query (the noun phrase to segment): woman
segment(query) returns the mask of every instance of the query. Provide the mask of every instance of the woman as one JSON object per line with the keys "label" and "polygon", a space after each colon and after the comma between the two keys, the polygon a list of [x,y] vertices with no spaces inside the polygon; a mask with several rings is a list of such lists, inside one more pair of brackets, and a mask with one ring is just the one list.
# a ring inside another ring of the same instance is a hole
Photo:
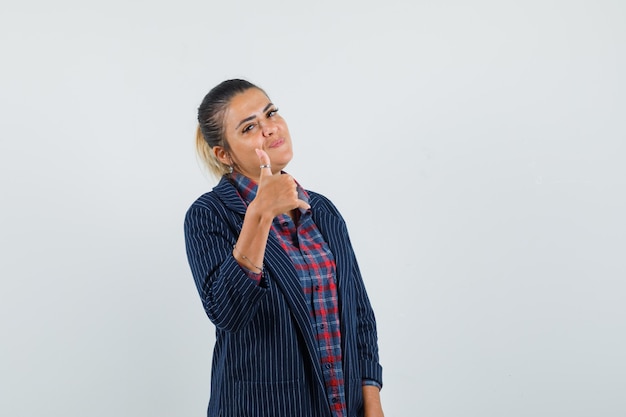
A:
{"label": "woman", "polygon": [[383,416],[379,394],[382,383],[382,369],[379,363],[375,320],[342,217],[331,202],[319,194],[304,190],[292,177],[283,171],[292,158],[292,146],[287,124],[263,90],[244,80],[228,80],[213,88],[205,97],[198,110],[197,148],[213,172],[221,177],[219,184],[192,204],[185,217],[185,234],[188,259],[206,313],[216,327],[216,341],[212,364],[211,394],[207,416],[335,417]]}

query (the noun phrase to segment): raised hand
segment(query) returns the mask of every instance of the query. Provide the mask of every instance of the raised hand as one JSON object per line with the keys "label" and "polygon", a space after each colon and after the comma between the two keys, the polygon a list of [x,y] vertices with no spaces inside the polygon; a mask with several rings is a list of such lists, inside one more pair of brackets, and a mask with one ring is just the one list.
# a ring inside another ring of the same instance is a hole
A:
{"label": "raised hand", "polygon": [[273,175],[271,168],[271,162],[267,153],[260,149],[255,149],[260,165],[260,174],[257,193],[254,203],[260,211],[271,214],[272,218],[280,214],[288,213],[297,208],[307,209],[311,207],[305,201],[298,199],[297,186],[295,180],[289,175]]}

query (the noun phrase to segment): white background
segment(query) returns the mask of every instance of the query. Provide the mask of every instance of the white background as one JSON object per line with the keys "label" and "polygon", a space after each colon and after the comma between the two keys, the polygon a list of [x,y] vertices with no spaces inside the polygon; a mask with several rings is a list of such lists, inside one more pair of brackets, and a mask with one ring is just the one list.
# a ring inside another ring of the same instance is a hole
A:
{"label": "white background", "polygon": [[622,0],[526,1],[330,1],[310,2],[120,1],[37,1],[5,2],[0,13],[0,277],[0,416],[202,416],[207,409],[213,327],[203,312],[185,257],[182,223],[187,206],[215,184],[196,160],[193,143],[197,106],[210,88],[226,78],[243,77],[266,89],[289,123],[297,154],[288,170],[306,187],[330,196],[346,218],[379,323],[381,357],[385,381],[382,397],[387,416],[626,416],[626,165],[626,4]]}

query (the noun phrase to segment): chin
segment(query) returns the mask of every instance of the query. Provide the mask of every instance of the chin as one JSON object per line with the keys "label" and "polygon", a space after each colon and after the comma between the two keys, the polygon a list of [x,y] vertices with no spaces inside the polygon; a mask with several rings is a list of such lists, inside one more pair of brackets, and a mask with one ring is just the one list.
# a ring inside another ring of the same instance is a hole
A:
{"label": "chin", "polygon": [[293,153],[290,149],[288,152],[282,152],[279,154],[274,156],[270,156],[271,159],[274,164],[278,165],[282,165],[286,166],[292,159],[293,155]]}

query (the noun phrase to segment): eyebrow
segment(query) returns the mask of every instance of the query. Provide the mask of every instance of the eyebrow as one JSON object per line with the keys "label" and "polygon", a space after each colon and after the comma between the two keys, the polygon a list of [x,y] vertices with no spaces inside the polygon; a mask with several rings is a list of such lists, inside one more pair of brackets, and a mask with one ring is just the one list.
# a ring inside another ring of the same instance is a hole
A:
{"label": "eyebrow", "polygon": [[[243,124],[256,118],[256,115],[252,115],[240,121],[238,125],[236,126],[235,130],[236,130]],[[274,105],[273,104],[271,101],[270,103],[268,103],[262,111],[262,113],[264,113],[270,108]]]}

